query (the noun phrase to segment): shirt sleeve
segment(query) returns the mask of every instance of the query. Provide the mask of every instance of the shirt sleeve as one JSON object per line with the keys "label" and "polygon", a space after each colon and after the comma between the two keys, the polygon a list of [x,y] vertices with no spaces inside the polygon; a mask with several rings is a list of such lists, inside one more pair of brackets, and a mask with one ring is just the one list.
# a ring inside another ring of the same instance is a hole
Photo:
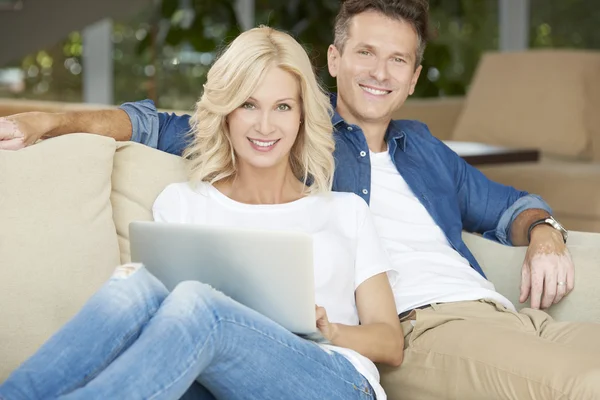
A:
{"label": "shirt sleeve", "polygon": [[548,204],[539,196],[531,194],[527,194],[517,200],[503,212],[495,229],[483,232],[483,236],[488,239],[497,241],[506,245],[512,245],[510,228],[517,217],[524,211],[530,209],[540,209],[544,210],[550,214],[552,214],[552,210]]}
{"label": "shirt sleeve", "polygon": [[386,272],[393,288],[398,277],[396,272],[392,267],[390,260],[381,243],[376,231],[370,211],[364,200],[356,196],[355,200],[356,204],[358,226],[357,231],[357,240],[355,266],[355,290],[364,282],[375,275]]}
{"label": "shirt sleeve", "polygon": [[191,140],[190,131],[190,115],[177,115],[173,113],[158,112],[154,104],[151,100],[143,100],[143,101],[124,103],[119,108],[127,113],[130,119],[132,126],[132,136],[131,140],[168,153],[177,155],[181,155]]}
{"label": "shirt sleeve", "polygon": [[470,165],[444,144],[440,142],[447,161],[446,165],[450,166],[453,170],[463,227],[466,231],[479,233],[489,239],[508,245],[512,245],[510,238],[510,228],[519,214],[528,209],[542,209],[551,214],[552,210],[546,202],[540,197],[488,179],[482,172]]}
{"label": "shirt sleeve", "polygon": [[184,223],[183,217],[181,196],[178,188],[175,184],[171,184],[162,191],[154,202],[152,209],[154,221],[158,222],[177,223]]}

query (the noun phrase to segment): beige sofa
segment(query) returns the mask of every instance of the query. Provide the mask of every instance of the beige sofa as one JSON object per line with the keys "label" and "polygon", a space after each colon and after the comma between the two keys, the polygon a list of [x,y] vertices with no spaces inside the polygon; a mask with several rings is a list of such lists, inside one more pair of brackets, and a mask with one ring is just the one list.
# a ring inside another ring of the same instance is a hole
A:
{"label": "beige sofa", "polygon": [[[76,312],[95,290],[109,277],[115,266],[129,260],[127,228],[131,220],[151,220],[151,204],[167,183],[186,180],[186,164],[182,159],[133,143],[117,143],[111,139],[94,135],[76,134],[49,140],[16,152],[0,151],[0,305],[0,382]],[[600,295],[596,289],[600,276],[600,234],[573,232],[569,243],[577,268],[575,291],[550,311],[557,319],[600,322]],[[470,234],[464,234],[468,244],[499,291],[516,303],[518,296],[520,269],[524,254],[524,248],[509,248]],[[385,376],[391,400],[402,389],[393,384],[393,373]]]}
{"label": "beige sofa", "polygon": [[482,57],[467,96],[463,98],[429,99],[409,100],[396,114],[397,118],[418,119],[428,124],[432,133],[440,139],[477,142],[520,148],[534,148],[542,150],[542,159],[539,163],[487,166],[479,169],[493,180],[541,195],[551,205],[556,215],[568,229],[600,232],[600,111],[600,51],[541,50],[518,53],[489,53]]}

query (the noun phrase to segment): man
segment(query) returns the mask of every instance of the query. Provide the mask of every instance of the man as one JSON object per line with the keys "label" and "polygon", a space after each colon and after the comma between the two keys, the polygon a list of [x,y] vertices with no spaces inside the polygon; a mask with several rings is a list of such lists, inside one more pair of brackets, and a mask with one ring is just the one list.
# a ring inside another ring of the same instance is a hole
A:
{"label": "man", "polygon": [[[555,322],[544,312],[540,310],[560,301],[573,287],[574,267],[565,245],[566,231],[551,216],[549,207],[538,197],[490,181],[431,135],[425,125],[416,121],[392,121],[391,116],[413,92],[419,76],[428,32],[427,0],[345,0],[335,22],[335,41],[328,51],[329,72],[337,79],[338,93],[331,98],[336,111],[333,120],[336,143],[336,171],[333,190],[354,192],[370,204],[378,232],[401,279],[394,289],[397,308],[406,336],[405,358],[402,367],[384,374],[382,379],[398,386],[398,398],[417,399],[440,398],[480,399],[489,398],[600,398],[600,387],[591,377],[600,373],[598,365],[600,325]],[[150,101],[124,104],[119,110],[60,114],[28,113],[10,117],[1,122],[5,148],[18,148],[34,143],[37,139],[73,132],[95,132],[122,140],[133,140],[179,155],[186,144],[189,116],[179,117],[158,112]],[[494,290],[460,236],[463,229],[481,233],[488,238],[508,245],[529,246],[522,270],[521,303],[530,298],[532,307],[517,314],[510,302]]]}

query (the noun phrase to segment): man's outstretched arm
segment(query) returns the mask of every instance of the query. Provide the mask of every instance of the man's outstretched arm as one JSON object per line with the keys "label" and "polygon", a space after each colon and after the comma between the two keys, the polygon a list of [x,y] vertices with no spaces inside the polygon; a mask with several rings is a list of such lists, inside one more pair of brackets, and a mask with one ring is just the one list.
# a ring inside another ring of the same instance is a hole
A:
{"label": "man's outstretched arm", "polygon": [[29,112],[0,118],[0,150],[17,150],[35,143],[39,140],[71,133],[93,133],[114,138],[120,141],[134,141],[170,153],[180,155],[190,138],[187,134],[189,130],[189,115],[177,115],[158,112],[151,100],[144,100],[125,104],[114,110],[82,111],[62,113]]}
{"label": "man's outstretched arm", "polygon": [[33,144],[41,139],[49,138],[71,133],[77,133],[81,132],[98,134],[114,138],[121,141],[130,140],[132,135],[132,124],[126,112],[120,109],[112,110],[82,111],[61,113],[29,112],[17,114],[0,119],[0,149],[9,150],[17,150]]}

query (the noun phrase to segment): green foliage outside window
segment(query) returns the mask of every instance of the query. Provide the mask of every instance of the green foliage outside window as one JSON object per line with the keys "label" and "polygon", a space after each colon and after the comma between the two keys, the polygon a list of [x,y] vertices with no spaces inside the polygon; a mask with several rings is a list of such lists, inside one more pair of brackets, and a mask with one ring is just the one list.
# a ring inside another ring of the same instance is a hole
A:
{"label": "green foliage outside window", "polygon": [[[188,0],[188,8],[181,9],[182,0],[163,0],[160,7],[143,10],[129,21],[115,21],[112,39],[114,44],[114,81],[115,103],[153,98],[161,108],[191,109],[201,92],[207,70],[220,48],[240,32],[233,0]],[[426,50],[421,77],[414,97],[432,97],[462,95],[466,93],[481,54],[498,48],[498,0],[430,0],[430,14],[435,37]],[[326,64],[327,48],[332,41],[333,20],[339,4],[337,0],[255,0],[256,6],[255,22],[283,29],[293,34],[306,47],[321,79],[330,90],[335,90],[335,83],[327,73]],[[74,31],[62,43],[31,55],[11,65],[22,70],[25,77],[25,88],[17,92],[0,92],[0,97],[21,97],[50,100],[82,102],[82,35]],[[531,47],[567,47],[600,49],[600,31],[595,27],[600,18],[600,11],[596,0],[531,0]]]}

